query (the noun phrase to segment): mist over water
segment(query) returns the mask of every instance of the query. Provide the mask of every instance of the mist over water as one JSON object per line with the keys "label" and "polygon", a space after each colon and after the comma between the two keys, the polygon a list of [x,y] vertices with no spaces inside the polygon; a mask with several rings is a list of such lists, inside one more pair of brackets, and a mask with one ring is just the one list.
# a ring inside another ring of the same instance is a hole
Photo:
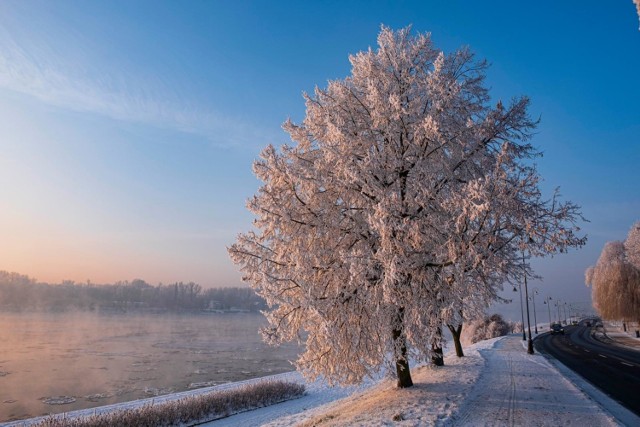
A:
{"label": "mist over water", "polygon": [[279,373],[294,370],[290,362],[296,358],[300,348],[294,343],[272,348],[262,342],[258,330],[266,321],[261,314],[238,313],[197,315],[173,314],[106,314],[84,313],[35,314],[31,313],[0,313],[0,422],[83,409]]}

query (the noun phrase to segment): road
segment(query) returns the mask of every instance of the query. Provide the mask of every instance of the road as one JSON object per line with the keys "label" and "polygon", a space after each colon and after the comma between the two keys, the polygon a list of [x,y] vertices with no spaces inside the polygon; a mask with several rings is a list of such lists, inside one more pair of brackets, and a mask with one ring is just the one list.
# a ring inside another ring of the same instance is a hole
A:
{"label": "road", "polygon": [[620,403],[635,414],[640,415],[640,351],[613,343],[600,341],[592,335],[593,328],[587,327],[583,320],[578,325],[565,327],[565,335],[545,333],[538,336],[534,342],[536,350],[554,357]]}

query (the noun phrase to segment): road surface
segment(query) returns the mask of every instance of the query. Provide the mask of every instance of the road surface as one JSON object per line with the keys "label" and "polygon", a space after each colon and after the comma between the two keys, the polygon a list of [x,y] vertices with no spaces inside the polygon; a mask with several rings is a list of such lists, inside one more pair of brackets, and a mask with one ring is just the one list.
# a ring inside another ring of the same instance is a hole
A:
{"label": "road surface", "polygon": [[534,342],[535,347],[539,352],[547,354],[555,358],[580,375],[634,413],[640,416],[640,359],[640,351],[608,341],[599,340],[594,337],[595,328],[585,326],[587,322],[583,321],[577,325],[565,327],[565,335],[545,333],[537,337]]}

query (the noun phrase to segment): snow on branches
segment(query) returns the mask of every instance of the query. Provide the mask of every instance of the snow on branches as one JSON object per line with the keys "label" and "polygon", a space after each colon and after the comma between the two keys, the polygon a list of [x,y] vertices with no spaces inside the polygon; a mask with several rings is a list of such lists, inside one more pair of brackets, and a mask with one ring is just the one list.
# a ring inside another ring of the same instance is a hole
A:
{"label": "snow on branches", "polygon": [[441,325],[480,314],[497,296],[503,282],[516,279],[529,272],[521,254],[540,256],[583,245],[585,239],[576,235],[580,208],[569,202],[543,199],[538,187],[539,176],[531,161],[540,154],[527,142],[537,124],[527,116],[528,98],[516,98],[507,106],[499,102],[492,108],[484,81],[486,62],[477,60],[467,47],[447,55],[434,47],[429,34],[412,35],[409,27],[398,31],[383,27],[378,37],[378,48],[350,56],[352,74],[306,96],[306,116],[300,125],[287,121],[283,126],[293,141],[292,146],[266,147],[253,169],[263,185],[247,205],[255,217],[255,231],[240,235],[228,251],[250,284],[273,308],[266,314],[270,325],[263,332],[268,341],[276,343],[304,336],[306,350],[296,364],[307,377],[325,376],[330,382],[356,383],[386,365],[396,370],[400,387],[411,386],[408,357],[426,361],[442,343]]}
{"label": "snow on branches", "polygon": [[594,307],[604,319],[613,320],[640,320],[640,222],[636,222],[629,231],[627,238],[624,242],[616,241],[606,243],[595,266],[589,267],[585,273],[585,284],[592,286],[592,298]]}

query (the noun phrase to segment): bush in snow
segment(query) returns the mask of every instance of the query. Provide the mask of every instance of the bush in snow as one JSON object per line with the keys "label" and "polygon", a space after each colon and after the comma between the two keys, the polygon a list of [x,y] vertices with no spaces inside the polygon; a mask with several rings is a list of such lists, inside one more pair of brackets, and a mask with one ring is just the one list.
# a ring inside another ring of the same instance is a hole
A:
{"label": "bush in snow", "polygon": [[523,330],[523,326],[522,322],[510,322],[511,329],[511,333],[521,333]]}
{"label": "bush in snow", "polygon": [[128,427],[187,426],[222,418],[241,412],[271,405],[284,401],[300,397],[304,394],[305,388],[302,384],[280,381],[262,381],[257,383],[246,385],[236,389],[219,391],[156,404],[149,404],[133,409],[116,411],[87,417],[69,418],[58,415],[48,417],[34,425],[38,427],[109,427],[113,426]]}
{"label": "bush in snow", "polygon": [[500,314],[493,314],[472,322],[465,328],[463,328],[461,340],[468,345],[484,340],[506,335],[512,332],[518,324],[512,324],[504,320]]}

